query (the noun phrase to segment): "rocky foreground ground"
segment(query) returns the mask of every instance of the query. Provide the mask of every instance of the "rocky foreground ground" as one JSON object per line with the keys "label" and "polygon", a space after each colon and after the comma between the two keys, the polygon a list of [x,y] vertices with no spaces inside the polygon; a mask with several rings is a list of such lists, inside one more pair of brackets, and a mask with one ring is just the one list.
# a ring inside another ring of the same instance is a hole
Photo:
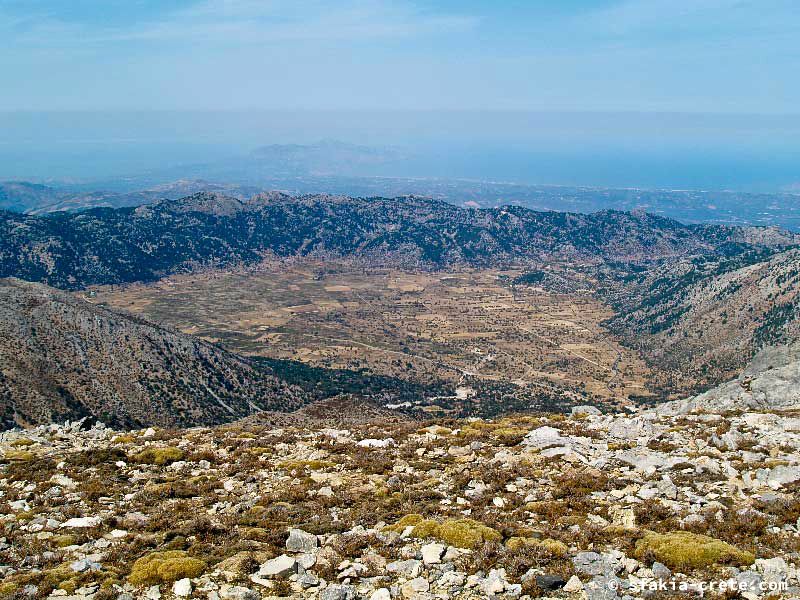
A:
{"label": "rocky foreground ground", "polygon": [[[0,596],[6,598],[115,599],[197,598],[243,600],[274,597],[387,600],[393,598],[513,598],[540,597],[610,599],[621,597],[800,597],[800,413],[758,411],[662,416],[651,412],[610,416],[585,406],[565,415],[522,416],[495,421],[371,422],[340,429],[248,423],[216,428],[122,432],[70,424],[0,434]],[[703,589],[710,584],[736,589]]]}

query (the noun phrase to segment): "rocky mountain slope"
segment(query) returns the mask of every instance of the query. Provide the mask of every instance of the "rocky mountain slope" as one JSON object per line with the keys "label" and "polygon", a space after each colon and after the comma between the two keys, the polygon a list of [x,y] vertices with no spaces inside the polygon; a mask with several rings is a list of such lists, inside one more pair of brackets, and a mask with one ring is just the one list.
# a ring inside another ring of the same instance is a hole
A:
{"label": "rocky mountain slope", "polygon": [[304,392],[253,366],[248,361],[212,345],[183,334],[151,324],[141,319],[111,312],[43,285],[7,278],[0,284],[0,426],[35,424],[91,416],[121,427],[133,427],[151,424],[170,426],[224,423],[264,409],[286,410],[300,406],[308,398]]}
{"label": "rocky mountain slope", "polygon": [[732,380],[696,396],[685,399],[663,404],[655,409],[659,414],[684,414],[694,411],[705,411],[713,413],[721,413],[729,411],[776,409],[800,409],[800,343],[796,342],[791,345],[766,347],[759,352],[736,379]]}
{"label": "rocky mountain slope", "polygon": [[766,345],[784,344],[800,338],[800,251],[795,249],[775,254],[751,252],[728,257],[696,257],[664,262],[656,267],[622,275],[603,292],[619,314],[610,323],[610,327],[666,374],[662,383],[665,388],[686,389],[686,382],[694,381],[703,388],[734,377],[757,351]]}
{"label": "rocky mountain slope", "polygon": [[[14,276],[72,290],[90,285],[154,280],[166,274],[209,266],[223,266],[257,262],[265,256],[354,256],[370,263],[388,263],[427,268],[456,264],[482,266],[556,258],[584,261],[642,261],[697,254],[735,254],[751,247],[753,229],[716,226],[685,226],[673,220],[640,213],[602,212],[589,215],[533,211],[518,207],[479,210],[459,208],[443,202],[419,198],[369,199],[323,196],[293,197],[278,193],[260,194],[247,201],[212,193],[199,193],[185,198],[136,208],[98,209],[78,213],[58,213],[39,217],[0,212],[0,276]],[[789,234],[762,236],[758,243],[781,247],[796,240]]]}
{"label": "rocky mountain slope", "polygon": [[[79,600],[204,598],[226,600],[281,598],[333,600],[528,599],[538,597],[590,600],[654,598],[797,598],[800,592],[800,413],[763,411],[717,415],[599,414],[588,406],[564,415],[516,417],[493,421],[388,422],[382,419],[334,427],[311,427],[307,420],[277,428],[254,423],[179,431],[151,430],[120,433],[99,426],[83,432],[76,423],[0,433],[0,596]],[[737,594],[719,592],[722,583]]]}

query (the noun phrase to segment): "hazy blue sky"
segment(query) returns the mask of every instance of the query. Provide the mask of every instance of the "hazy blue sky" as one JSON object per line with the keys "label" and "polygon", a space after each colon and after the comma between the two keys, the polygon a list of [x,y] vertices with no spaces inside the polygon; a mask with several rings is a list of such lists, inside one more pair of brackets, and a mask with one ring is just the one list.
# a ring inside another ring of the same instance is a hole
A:
{"label": "hazy blue sky", "polygon": [[797,0],[97,0],[0,0],[1,69],[3,84],[0,109],[162,109],[345,108],[597,110],[797,114],[800,95],[800,12]]}

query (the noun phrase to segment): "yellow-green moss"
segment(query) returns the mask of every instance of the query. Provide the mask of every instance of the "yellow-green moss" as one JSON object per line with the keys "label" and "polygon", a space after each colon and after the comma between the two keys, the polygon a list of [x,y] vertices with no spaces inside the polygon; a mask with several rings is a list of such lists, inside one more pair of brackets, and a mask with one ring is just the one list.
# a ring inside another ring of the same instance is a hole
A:
{"label": "yellow-green moss", "polygon": [[422,429],[417,432],[419,434],[424,434],[428,433],[441,436],[448,435],[452,433],[452,429],[443,426],[437,425],[433,425]]}
{"label": "yellow-green moss", "polygon": [[20,522],[27,522],[31,521],[35,518],[36,514],[34,511],[22,511],[16,513],[15,516],[16,520]]}
{"label": "yellow-green moss", "polygon": [[11,442],[9,446],[16,447],[25,447],[30,446],[35,444],[35,442],[28,438],[21,438]]}
{"label": "yellow-green moss", "polygon": [[533,549],[542,555],[554,558],[562,558],[567,555],[569,549],[567,545],[562,542],[548,538],[541,540],[533,538],[513,537],[508,539],[505,543],[507,549],[515,552],[524,549]]}
{"label": "yellow-green moss", "polygon": [[49,542],[53,545],[59,548],[62,548],[73,545],[75,544],[77,540],[76,536],[69,534],[57,534],[49,538]]}
{"label": "yellow-green moss", "polygon": [[276,451],[272,448],[268,447],[256,446],[258,447],[253,447],[247,448],[247,452],[257,455],[265,455],[272,454]]}
{"label": "yellow-green moss", "polygon": [[538,513],[551,507],[553,501],[538,500],[525,503],[523,507],[525,511],[534,513]]}
{"label": "yellow-green moss", "polygon": [[448,520],[442,523],[436,531],[434,536],[450,545],[462,548],[474,548],[485,542],[499,542],[502,538],[501,534],[495,530],[479,522],[469,519],[459,519],[457,520]]}
{"label": "yellow-green moss", "polygon": [[175,447],[168,447],[164,448],[148,448],[134,455],[132,458],[134,462],[145,464],[151,464],[161,466],[182,460],[185,456],[183,451]]}
{"label": "yellow-green moss", "polygon": [[415,525],[411,535],[412,538],[423,539],[433,537],[438,537],[438,533],[440,525],[436,521],[430,520],[422,520]]}
{"label": "yellow-green moss", "polygon": [[152,553],[137,560],[134,564],[128,579],[132,585],[152,585],[162,583],[170,583],[183,578],[196,578],[206,569],[206,563],[198,559],[189,557],[185,551],[165,551]]}
{"label": "yellow-green moss", "polygon": [[19,589],[19,585],[13,582],[0,582],[0,597],[10,597],[14,595]]}
{"label": "yellow-green moss", "polygon": [[124,581],[120,577],[118,573],[114,571],[106,571],[104,570],[101,574],[98,580],[100,585],[101,589],[108,590],[112,590],[116,586],[120,586],[124,584]]}
{"label": "yellow-green moss", "polygon": [[259,516],[267,510],[267,507],[262,505],[255,505],[247,512],[251,515],[255,517]]}
{"label": "yellow-green moss", "polygon": [[78,586],[78,581],[76,577],[73,577],[58,584],[57,589],[65,591],[69,594],[73,594],[76,590]]}
{"label": "yellow-green moss", "polygon": [[256,527],[245,527],[240,530],[241,539],[266,542],[270,540],[270,531],[264,528]]}
{"label": "yellow-green moss", "polygon": [[751,565],[756,558],[751,553],[741,550],[723,541],[708,536],[682,531],[663,534],[650,532],[637,541],[634,553],[635,557],[641,560],[655,560],[663,563],[672,569],[683,570],[705,568],[716,564]]}
{"label": "yellow-green moss", "polygon": [[7,462],[25,462],[34,460],[36,456],[33,452],[29,451],[19,450],[10,450],[5,452],[5,453],[0,459]]}
{"label": "yellow-green moss", "polygon": [[469,519],[459,519],[447,520],[441,523],[433,520],[425,519],[420,514],[410,514],[402,518],[395,524],[384,528],[389,531],[402,532],[406,527],[413,526],[411,537],[419,539],[434,538],[453,546],[471,549],[487,542],[498,542],[502,540],[501,534],[495,530],[479,522]]}
{"label": "yellow-green moss", "polygon": [[[63,563],[54,568],[44,571],[41,581],[43,589],[52,589],[59,588],[70,592],[71,582],[77,575],[70,567],[69,563]],[[61,588],[62,584],[65,588]]]}
{"label": "yellow-green moss", "polygon": [[530,415],[516,415],[508,417],[504,417],[497,422],[503,426],[510,426],[531,428],[540,426],[543,420],[541,417]]}
{"label": "yellow-green moss", "polygon": [[492,431],[491,436],[499,442],[508,445],[514,445],[520,442],[525,436],[529,430],[525,428],[511,426],[513,427],[500,427]]}
{"label": "yellow-green moss", "polygon": [[520,537],[512,537],[505,541],[505,545],[508,550],[516,552],[524,548],[528,547],[530,542],[533,541],[526,538]]}
{"label": "yellow-green moss", "polygon": [[393,525],[386,526],[383,530],[401,533],[407,526],[415,526],[424,521],[424,517],[420,514],[408,514],[403,517]]}
{"label": "yellow-green moss", "polygon": [[485,433],[488,433],[498,427],[494,424],[479,420],[477,420],[468,423],[463,426],[458,433],[459,437],[478,437]]}
{"label": "yellow-green moss", "polygon": [[114,443],[125,444],[134,442],[137,438],[131,434],[120,434],[113,437],[111,441]]}
{"label": "yellow-green moss", "polygon": [[537,547],[538,548],[550,556],[557,558],[563,558],[569,551],[569,547],[564,543],[560,541],[548,538],[538,542]]}

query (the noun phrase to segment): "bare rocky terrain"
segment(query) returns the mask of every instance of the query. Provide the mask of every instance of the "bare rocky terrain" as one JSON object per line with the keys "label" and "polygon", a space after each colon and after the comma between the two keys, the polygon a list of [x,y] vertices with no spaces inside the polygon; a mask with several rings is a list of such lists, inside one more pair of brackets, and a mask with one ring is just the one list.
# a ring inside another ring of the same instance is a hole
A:
{"label": "bare rocky terrain", "polygon": [[[71,423],[0,433],[0,595],[73,600],[205,598],[219,600],[291,597],[324,599],[549,598],[600,599],[678,597],[796,598],[800,591],[800,404],[796,395],[784,402],[775,381],[800,385],[796,350],[778,348],[759,359],[747,379],[731,385],[764,391],[757,406],[725,386],[716,391],[718,413],[703,411],[700,402],[670,405],[669,409],[604,415],[592,407],[576,407],[569,416],[541,414],[489,420],[414,421],[388,418],[382,410],[331,425],[315,420],[313,411],[283,422],[252,418],[225,427],[120,431]],[[720,591],[720,581],[737,592]]]}

